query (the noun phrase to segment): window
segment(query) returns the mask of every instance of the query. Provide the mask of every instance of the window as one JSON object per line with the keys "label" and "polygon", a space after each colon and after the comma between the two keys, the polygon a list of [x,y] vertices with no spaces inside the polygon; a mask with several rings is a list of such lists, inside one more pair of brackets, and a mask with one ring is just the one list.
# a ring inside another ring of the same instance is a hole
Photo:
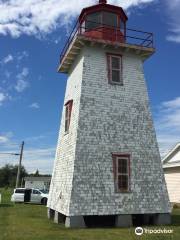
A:
{"label": "window", "polygon": [[125,39],[126,39],[126,24],[121,18],[120,21],[120,29],[123,34]]}
{"label": "window", "polygon": [[24,194],[25,190],[26,189],[17,189],[16,188],[15,193]]}
{"label": "window", "polygon": [[113,154],[113,166],[114,172],[115,190],[117,192],[128,192],[130,189],[130,155],[126,154],[127,155],[119,155]]}
{"label": "window", "polygon": [[118,23],[117,19],[118,21],[117,14],[112,13],[108,12],[103,12],[103,24],[106,25],[108,26],[106,27],[112,27],[117,28],[118,24]]}
{"label": "window", "polygon": [[120,20],[120,29],[123,30],[125,29],[125,23],[121,18]]}
{"label": "window", "polygon": [[108,12],[94,12],[96,13],[92,13],[88,15],[87,14],[85,25],[86,30],[91,30],[98,27],[104,26],[116,28],[118,27],[118,15],[114,13]]}
{"label": "window", "polygon": [[37,190],[33,190],[33,194],[42,194]]}
{"label": "window", "polygon": [[116,84],[123,85],[122,74],[122,56],[120,55],[112,55],[108,54],[107,56],[108,60],[108,78],[110,83]]}
{"label": "window", "polygon": [[91,30],[100,26],[101,26],[102,18],[102,13],[100,12],[95,12],[97,13],[93,13],[87,16],[85,26],[86,30]]}
{"label": "window", "polygon": [[68,101],[65,105],[65,132],[68,132],[70,124],[71,116],[72,107],[73,101],[72,100]]}

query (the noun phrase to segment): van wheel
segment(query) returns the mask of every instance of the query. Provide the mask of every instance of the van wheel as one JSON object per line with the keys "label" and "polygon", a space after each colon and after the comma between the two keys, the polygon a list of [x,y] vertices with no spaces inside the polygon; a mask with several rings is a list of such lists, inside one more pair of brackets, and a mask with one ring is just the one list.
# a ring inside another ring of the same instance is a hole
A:
{"label": "van wheel", "polygon": [[47,198],[43,198],[41,201],[41,204],[46,205],[47,205]]}

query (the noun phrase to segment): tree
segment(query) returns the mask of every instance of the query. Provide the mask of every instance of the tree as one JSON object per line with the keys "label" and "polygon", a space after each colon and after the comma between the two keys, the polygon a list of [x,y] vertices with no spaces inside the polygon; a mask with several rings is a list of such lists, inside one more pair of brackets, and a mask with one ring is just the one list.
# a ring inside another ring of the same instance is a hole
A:
{"label": "tree", "polygon": [[35,177],[40,176],[39,171],[38,169],[37,169],[34,175]]}
{"label": "tree", "polygon": [[[6,164],[4,167],[0,168],[0,187],[15,187],[17,173],[18,167],[18,165],[14,165]],[[24,167],[23,165],[21,168],[20,180],[21,179],[28,175],[25,168]]]}

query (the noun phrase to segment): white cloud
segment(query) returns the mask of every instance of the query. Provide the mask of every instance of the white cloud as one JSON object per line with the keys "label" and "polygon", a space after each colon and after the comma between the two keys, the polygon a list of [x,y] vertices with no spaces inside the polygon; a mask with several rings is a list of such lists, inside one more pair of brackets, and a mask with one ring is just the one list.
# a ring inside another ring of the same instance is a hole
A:
{"label": "white cloud", "polygon": [[34,136],[25,138],[25,142],[31,143],[32,141],[33,143],[38,141],[42,141],[42,139],[44,139],[48,136],[44,135],[37,135],[39,136]]}
{"label": "white cloud", "polygon": [[5,136],[0,136],[0,143],[6,143],[8,140],[9,139]]}
{"label": "white cloud", "polygon": [[16,91],[19,92],[23,92],[29,85],[29,83],[23,79],[19,79],[17,82],[16,86],[15,87]]}
{"label": "white cloud", "polygon": [[0,92],[0,107],[6,99],[7,97],[4,93]]}
{"label": "white cloud", "polygon": [[160,114],[161,112],[161,119],[159,123],[160,123],[161,127],[172,128],[172,130],[175,129],[180,131],[180,97],[178,97],[172,100],[163,102],[161,105]]}
{"label": "white cloud", "polygon": [[11,100],[11,96],[7,93],[0,92],[0,106],[2,106],[3,105],[5,101],[10,100]]}
{"label": "white cloud", "polygon": [[[13,96],[12,91],[23,92],[29,85],[28,78],[27,80],[29,73],[29,69],[25,67],[24,68],[26,58],[30,55],[27,51],[20,51],[22,52],[17,52],[13,54],[9,54],[0,59],[0,77],[1,81],[0,92],[0,106],[1,106],[6,102],[13,99],[12,94]],[[14,70],[12,70],[12,66],[8,63],[13,63],[13,66],[15,66]],[[1,4],[1,0],[0,0],[0,4]]]}
{"label": "white cloud", "polygon": [[[30,174],[38,169],[39,169],[40,173],[52,173],[52,170],[55,157],[55,150],[56,150],[53,144],[49,144],[50,140],[58,136],[56,132],[48,132],[44,133],[43,131],[43,134],[32,136],[26,137],[25,136],[23,140],[25,141],[23,158],[22,163]],[[19,153],[20,151],[20,140],[15,139],[15,137],[12,132],[5,132],[7,133],[0,132],[0,147],[1,153]],[[18,164],[19,156],[5,155],[0,154],[0,167],[4,166],[6,164]]]}
{"label": "white cloud", "polygon": [[[12,73],[7,70],[5,70],[4,74],[6,79],[9,79],[11,75],[11,74]],[[5,81],[6,81],[6,80],[5,79]]]}
{"label": "white cloud", "polygon": [[[69,1],[65,0],[29,0],[0,0],[0,34],[5,35],[10,34],[14,37],[18,37],[22,34],[33,35],[37,36],[52,32],[54,30],[58,27],[63,25],[67,25],[72,17],[77,16],[80,12],[82,8],[95,4],[98,1],[94,0],[73,0]],[[108,3],[118,5],[123,7],[126,9],[133,6],[140,6],[149,3],[157,1],[155,0],[121,0],[123,1],[115,0],[109,0]]]}
{"label": "white cloud", "polygon": [[3,144],[1,143],[5,143],[9,142],[9,141],[13,135],[13,133],[12,132],[8,132],[5,134],[0,134],[0,143]]}
{"label": "white cloud", "polygon": [[163,102],[162,105],[162,106],[167,108],[167,110],[175,109],[180,108],[180,97],[178,97],[172,100]]}
{"label": "white cloud", "polygon": [[6,56],[1,62],[1,64],[6,64],[13,61],[14,59],[12,55],[10,54]]}
{"label": "white cloud", "polygon": [[169,35],[167,36],[167,40],[170,41],[177,42],[175,43],[180,43],[180,10],[180,1],[178,0],[166,0],[167,9],[169,18],[168,20],[169,30]]}
{"label": "white cloud", "polygon": [[[23,156],[22,165],[25,166],[26,170],[30,173],[32,173],[36,171],[38,169],[40,173],[52,174],[53,165],[55,157],[55,148],[51,147],[43,148],[28,148],[26,145],[26,141],[25,143],[24,152]],[[14,164],[12,165],[18,164],[18,157],[14,156],[6,155],[0,155],[0,167],[4,166],[6,164]],[[5,150],[7,151],[0,151],[3,152],[8,152],[19,153],[20,149],[19,146],[15,145],[17,146],[13,148],[12,147]],[[6,140],[4,139],[3,139],[4,141]]]}
{"label": "white cloud", "polygon": [[40,107],[38,103],[36,102],[35,102],[30,105],[29,106],[30,108],[39,109]]}
{"label": "white cloud", "polygon": [[120,0],[122,1],[116,0],[111,0],[113,1],[108,1],[109,3],[123,7],[125,9],[127,9],[131,7],[138,6],[145,4],[152,3],[150,2],[154,2],[157,0]]}
{"label": "white cloud", "polygon": [[160,148],[161,154],[164,155],[178,142],[180,142],[180,97],[178,97],[174,99],[169,101],[162,102],[159,109],[156,119],[155,123],[156,127],[158,140]]}
{"label": "white cloud", "polygon": [[17,82],[15,88],[17,92],[23,92],[29,85],[28,81],[27,80],[27,79],[29,72],[28,68],[23,68],[22,72],[20,73],[16,76],[17,80]]}
{"label": "white cloud", "polygon": [[29,55],[30,54],[26,51],[22,51],[24,52],[18,52],[17,56],[17,60],[20,61],[25,58],[27,58]]}
{"label": "white cloud", "polygon": [[41,174],[42,173],[48,173],[52,174],[52,170],[55,156],[55,148],[47,148],[43,149],[39,148],[32,148],[34,149],[25,150],[24,153],[24,165],[28,170],[30,172],[34,172],[38,168]]}
{"label": "white cloud", "polygon": [[[26,57],[30,56],[28,55],[30,54],[26,51],[21,51],[23,52],[19,52],[16,54],[15,55],[9,54],[0,61],[0,64],[4,65],[10,62],[15,61],[19,62]],[[0,4],[1,4],[1,0],[0,0]]]}

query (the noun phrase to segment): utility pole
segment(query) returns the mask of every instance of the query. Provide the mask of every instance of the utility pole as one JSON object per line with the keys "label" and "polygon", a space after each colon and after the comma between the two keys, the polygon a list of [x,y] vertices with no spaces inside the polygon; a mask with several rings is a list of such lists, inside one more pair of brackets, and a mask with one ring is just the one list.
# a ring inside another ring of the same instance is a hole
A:
{"label": "utility pole", "polygon": [[16,183],[16,189],[19,185],[20,175],[21,170],[21,166],[23,154],[24,144],[24,140],[21,145],[21,151],[19,157],[20,155],[18,168],[17,174]]}

